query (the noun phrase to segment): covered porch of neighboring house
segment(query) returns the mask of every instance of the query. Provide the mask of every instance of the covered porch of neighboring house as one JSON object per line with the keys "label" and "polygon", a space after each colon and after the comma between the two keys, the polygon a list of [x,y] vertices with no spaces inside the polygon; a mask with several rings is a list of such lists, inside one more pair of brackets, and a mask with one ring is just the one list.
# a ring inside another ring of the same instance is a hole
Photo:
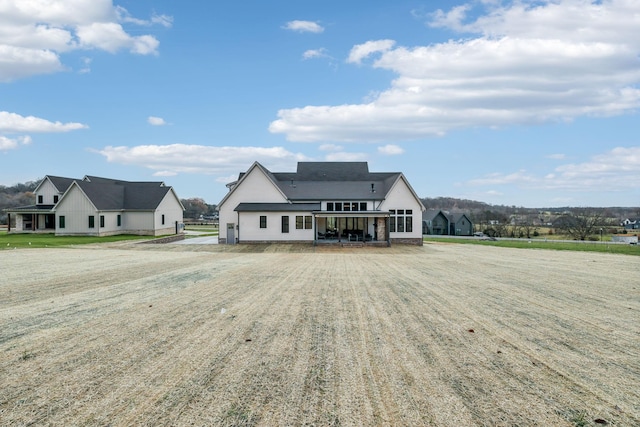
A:
{"label": "covered porch of neighboring house", "polygon": [[7,216],[8,232],[25,233],[54,233],[56,228],[55,219],[55,214],[51,210],[53,206],[39,206],[31,206],[20,208],[14,208],[7,212]]}
{"label": "covered porch of neighboring house", "polygon": [[314,244],[331,244],[353,242],[360,242],[363,244],[390,245],[389,224],[389,220],[390,216],[389,212],[373,211],[343,212],[331,212],[323,211],[313,213],[315,235],[314,240]]}

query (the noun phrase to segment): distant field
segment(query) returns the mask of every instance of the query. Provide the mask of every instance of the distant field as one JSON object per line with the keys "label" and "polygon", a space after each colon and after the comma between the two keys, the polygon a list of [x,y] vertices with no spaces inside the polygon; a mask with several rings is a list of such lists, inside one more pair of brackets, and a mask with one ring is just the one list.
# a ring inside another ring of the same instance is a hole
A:
{"label": "distant field", "polygon": [[474,426],[640,426],[640,258],[621,255],[563,251],[522,250],[487,246],[428,243],[423,247],[341,249],[294,245],[147,245],[123,243],[66,248],[0,250],[0,425],[167,426],[213,425]]}

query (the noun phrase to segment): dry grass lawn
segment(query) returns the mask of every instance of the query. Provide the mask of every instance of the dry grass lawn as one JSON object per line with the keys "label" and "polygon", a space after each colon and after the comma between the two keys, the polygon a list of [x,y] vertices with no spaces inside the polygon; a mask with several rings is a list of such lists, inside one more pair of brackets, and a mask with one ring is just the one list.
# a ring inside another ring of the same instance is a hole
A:
{"label": "dry grass lawn", "polygon": [[42,425],[57,426],[259,425],[374,426],[639,426],[640,418],[640,257],[604,254],[509,249],[471,245],[428,244],[423,247],[329,249],[304,246],[237,246],[148,245],[132,244],[56,249],[4,250],[0,254],[0,426]]}

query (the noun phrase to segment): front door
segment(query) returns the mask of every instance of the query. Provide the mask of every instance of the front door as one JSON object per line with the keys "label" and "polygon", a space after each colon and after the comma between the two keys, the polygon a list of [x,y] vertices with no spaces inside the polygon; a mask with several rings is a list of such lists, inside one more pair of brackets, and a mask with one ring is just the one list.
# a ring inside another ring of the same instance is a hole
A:
{"label": "front door", "polygon": [[233,223],[228,223],[227,226],[227,230],[226,243],[229,244],[235,244],[235,224]]}

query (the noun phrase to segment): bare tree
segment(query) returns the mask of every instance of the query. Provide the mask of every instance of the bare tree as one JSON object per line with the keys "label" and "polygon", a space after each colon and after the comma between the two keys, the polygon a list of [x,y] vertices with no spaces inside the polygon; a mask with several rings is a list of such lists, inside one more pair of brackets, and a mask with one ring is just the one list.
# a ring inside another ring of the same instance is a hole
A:
{"label": "bare tree", "polygon": [[575,239],[580,240],[585,240],[587,237],[598,233],[600,228],[604,225],[601,211],[583,209],[576,212],[564,213],[556,222],[556,228]]}

